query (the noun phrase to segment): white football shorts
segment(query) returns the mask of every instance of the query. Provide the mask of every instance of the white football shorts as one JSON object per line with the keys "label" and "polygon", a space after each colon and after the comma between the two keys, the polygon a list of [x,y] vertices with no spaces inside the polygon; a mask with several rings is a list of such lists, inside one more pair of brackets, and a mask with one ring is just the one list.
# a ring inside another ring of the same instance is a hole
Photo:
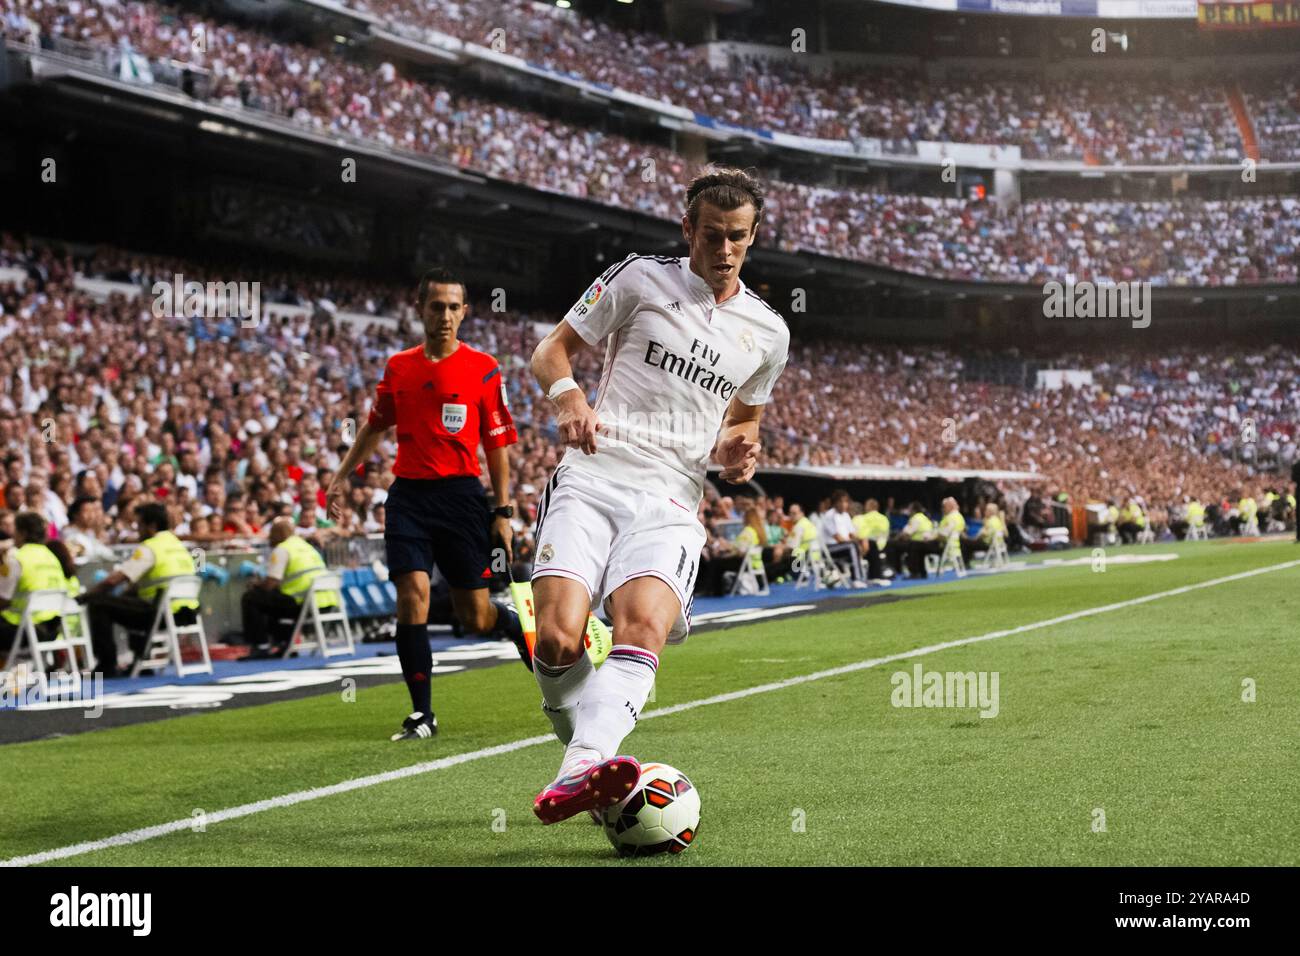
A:
{"label": "white football shorts", "polygon": [[694,584],[707,536],[693,509],[672,499],[610,481],[561,463],[551,477],[541,500],[535,540],[536,550],[532,580],[549,575],[567,577],[582,583],[588,591],[591,611],[604,606],[607,616],[611,616],[607,602],[615,590],[634,578],[653,576],[662,580],[674,591],[680,604],[678,618],[666,640],[677,645],[688,637]]}

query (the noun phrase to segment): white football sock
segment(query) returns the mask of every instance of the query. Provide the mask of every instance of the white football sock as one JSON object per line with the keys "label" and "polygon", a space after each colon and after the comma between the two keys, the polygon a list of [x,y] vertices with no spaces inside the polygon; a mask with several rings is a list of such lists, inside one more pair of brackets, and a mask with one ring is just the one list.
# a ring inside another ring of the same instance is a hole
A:
{"label": "white football sock", "polygon": [[569,764],[571,755],[576,757],[582,752],[595,751],[601,760],[616,756],[623,740],[632,730],[654,684],[658,663],[657,655],[647,650],[630,645],[615,645],[607,658],[585,689],[578,706],[574,732],[565,756],[565,765]]}
{"label": "white football sock", "polygon": [[577,705],[581,695],[595,669],[584,647],[579,659],[569,666],[555,667],[534,657],[534,674],[543,696],[543,710],[549,719],[560,742],[567,745],[573,736]]}

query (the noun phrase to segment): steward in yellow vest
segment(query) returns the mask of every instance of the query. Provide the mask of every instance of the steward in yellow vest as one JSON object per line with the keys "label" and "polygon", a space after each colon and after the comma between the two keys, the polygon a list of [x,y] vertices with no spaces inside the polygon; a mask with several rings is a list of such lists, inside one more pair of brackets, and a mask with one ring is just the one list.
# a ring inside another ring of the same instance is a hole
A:
{"label": "steward in yellow vest", "polygon": [[[92,642],[99,666],[106,678],[118,676],[117,651],[113,636],[113,624],[119,624],[127,630],[132,648],[137,658],[145,653],[148,637],[157,613],[157,603],[169,582],[174,578],[196,576],[194,560],[188,547],[170,531],[170,519],[163,504],[150,502],[135,508],[136,522],[141,541],[129,558],[81,596],[89,617]],[[178,626],[193,624],[200,611],[199,601],[192,599],[172,599],[171,611]],[[125,594],[117,595],[113,591],[124,582],[132,586]]]}
{"label": "steward in yellow vest", "polygon": [[[986,546],[991,545],[995,537],[1000,534],[1005,542],[1006,532],[1006,526],[1001,516],[995,510],[987,514],[977,538],[981,542]],[[991,505],[989,510],[996,509],[997,505]]]}
{"label": "steward in yellow vest", "polygon": [[873,581],[883,581],[886,575],[885,568],[886,550],[889,544],[890,525],[888,517],[880,512],[877,500],[868,498],[864,505],[864,512],[853,517],[853,526],[860,543],[861,551],[867,562],[867,579]]}
{"label": "steward in yellow vest", "polygon": [[[136,593],[145,600],[155,602],[173,578],[195,576],[196,569],[191,552],[170,530],[163,529],[144,540],[133,555],[131,560],[145,560],[142,549],[147,549],[152,555],[152,563],[141,578],[136,581]],[[198,610],[199,601],[191,599],[173,599],[170,604],[173,614],[183,608]]]}
{"label": "steward in yellow vest", "polygon": [[[14,540],[17,547],[11,548],[0,562],[0,657],[9,658],[31,593],[44,590],[66,590],[66,580],[61,561],[46,545],[47,523],[37,512],[22,512],[15,517]],[[33,621],[45,631],[57,626],[58,612],[44,611],[33,614]]]}
{"label": "steward in yellow vest", "polygon": [[1146,527],[1147,519],[1140,505],[1131,498],[1126,505],[1121,509],[1119,515],[1118,528],[1122,542],[1128,544],[1135,543],[1137,535]]}
{"label": "steward in yellow vest", "polygon": [[939,532],[941,537],[946,538],[960,534],[965,531],[966,525],[965,519],[957,509],[954,501],[952,510],[945,513],[939,523]]}
{"label": "steward in yellow vest", "polygon": [[950,541],[955,542],[954,547],[960,548],[961,536],[967,524],[954,497],[944,497],[941,503],[942,514],[936,532],[927,515],[920,512],[913,514],[909,527],[915,526],[911,550],[919,555],[919,560],[914,559],[918,569],[910,571],[914,576],[926,576],[923,557],[927,554],[943,554],[950,545]]}
{"label": "steward in yellow vest", "polygon": [[[48,590],[66,590],[67,586],[61,565],[54,553],[44,544],[29,541],[11,551],[5,564],[0,567],[0,578],[4,579],[6,586],[11,579],[15,588],[8,599],[3,601],[0,617],[16,627],[21,621],[30,595],[35,591]],[[33,613],[33,622],[42,623],[58,616],[53,610]]]}
{"label": "steward in yellow vest", "polygon": [[747,525],[739,533],[735,540],[735,546],[739,551],[748,552],[749,565],[755,570],[762,569],[763,565],[761,541],[758,532],[754,527]]}
{"label": "steward in yellow vest", "polygon": [[906,525],[893,540],[891,550],[891,559],[896,573],[901,574],[903,560],[907,560],[909,575],[913,577],[925,577],[924,554],[929,550],[927,546],[934,535],[934,525],[920,502],[913,502],[909,509],[910,516]]}
{"label": "steward in yellow vest", "polygon": [[868,501],[867,506],[871,509],[853,518],[854,526],[859,538],[866,542],[874,543],[879,549],[883,550],[888,541],[890,526],[888,518],[879,512],[878,507],[873,507],[875,501]]}
{"label": "steward in yellow vest", "polygon": [[922,511],[918,510],[913,512],[908,523],[903,530],[903,534],[907,535],[911,541],[922,541],[928,539],[933,533],[933,521]]}
{"label": "steward in yellow vest", "polygon": [[979,532],[975,536],[962,538],[961,543],[963,558],[968,564],[976,551],[986,551],[992,548],[996,538],[1001,536],[1005,546],[1007,532],[1005,522],[1001,516],[999,507],[991,502],[986,504],[984,511],[984,518]]}
{"label": "steward in yellow vest", "polygon": [[[310,543],[295,535],[290,535],[279,545],[287,550],[288,558],[279,587],[280,592],[293,598],[300,606],[315,577],[327,570],[323,557]],[[340,596],[337,591],[320,591],[315,595],[316,606],[320,609],[339,606]]]}
{"label": "steward in yellow vest", "polygon": [[800,505],[792,504],[789,510],[794,523],[786,543],[791,549],[796,559],[806,556],[810,546],[819,536],[819,532],[815,524],[806,517]]}
{"label": "steward in yellow vest", "polygon": [[[279,622],[298,618],[306,595],[314,578],[327,570],[326,563],[318,551],[308,542],[295,534],[292,520],[282,516],[271,523],[269,534],[272,551],[265,577],[252,581],[240,600],[244,642],[254,649],[251,656],[259,658],[283,656],[292,640],[292,624],[287,627]],[[319,609],[339,606],[341,595],[335,591],[317,592],[315,600]],[[270,649],[260,649],[268,643]]]}

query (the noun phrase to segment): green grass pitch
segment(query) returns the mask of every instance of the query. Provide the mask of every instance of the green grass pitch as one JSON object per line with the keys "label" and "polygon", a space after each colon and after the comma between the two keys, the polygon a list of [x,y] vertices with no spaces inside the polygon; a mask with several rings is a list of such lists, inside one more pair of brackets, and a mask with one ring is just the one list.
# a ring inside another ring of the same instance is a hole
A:
{"label": "green grass pitch", "polygon": [[[1295,865],[1300,863],[1300,571],[1296,566],[1018,633],[643,720],[624,746],[627,753],[676,765],[692,778],[704,801],[699,839],[682,857],[621,861],[585,816],[545,828],[532,817],[530,800],[556,769],[560,746],[550,741],[343,793],[66,858],[73,865],[323,865],[608,864],[617,866],[810,864],[895,865]],[[537,736],[549,730],[531,676],[514,664],[438,677],[433,692],[442,732],[437,739],[398,746],[387,738],[409,705],[399,683],[358,691],[355,703],[333,694],[3,747],[0,804],[12,810],[0,816],[0,860],[32,854]],[[1149,545],[1111,554],[1179,553],[1173,562],[1064,567],[999,575],[905,591],[915,599],[705,632],[664,653],[653,710],[1018,626],[1300,559],[1295,543]],[[998,672],[999,713],[985,720],[974,709],[894,707],[890,676],[917,663],[927,671]],[[1255,701],[1243,700],[1245,679],[1254,681]]]}

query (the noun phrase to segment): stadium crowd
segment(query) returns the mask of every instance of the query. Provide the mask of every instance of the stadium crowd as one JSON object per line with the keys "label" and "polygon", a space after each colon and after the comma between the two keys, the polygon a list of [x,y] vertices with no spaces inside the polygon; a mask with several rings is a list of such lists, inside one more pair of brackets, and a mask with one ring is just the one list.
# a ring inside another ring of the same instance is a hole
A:
{"label": "stadium crowd", "polygon": [[[358,328],[330,321],[325,295],[340,295],[331,284],[280,275],[281,294],[312,305],[302,317],[268,317],[249,329],[233,321],[155,317],[146,284],[136,298],[116,293],[103,300],[73,287],[73,277],[128,274],[141,283],[157,272],[212,278],[197,266],[108,250],[79,259],[5,235],[0,241],[0,268],[25,270],[24,283],[0,283],[0,535],[19,509],[37,509],[80,559],[106,557],[111,545],[135,540],[134,505],[162,502],[178,536],[194,542],[243,543],[264,541],[271,520],[287,515],[300,535],[318,543],[381,531],[395,448],[390,439],[353,480],[348,507],[337,525],[324,516],[324,491],[346,448],[348,430],[364,416],[387,355],[419,341],[418,326],[389,320]],[[1277,347],[1204,354],[1188,347],[1162,355],[1056,356],[1055,367],[1091,370],[1091,386],[1029,390],[962,380],[963,358],[947,349],[797,342],[764,422],[764,459],[783,465],[872,464],[1012,469],[1042,473],[1043,488],[990,490],[967,508],[998,501],[1023,528],[1062,523],[1043,509],[1062,501],[1139,501],[1155,526],[1170,527],[1185,502],[1262,497],[1271,471],[1296,459],[1300,360]],[[500,360],[521,439],[512,452],[520,564],[531,559],[529,532],[546,479],[558,460],[549,413],[526,364],[543,328],[557,317],[511,313],[469,319],[462,337]],[[700,505],[710,527],[744,516],[731,505],[718,511],[713,493]],[[369,303],[398,301],[398,289],[353,285],[350,291]],[[600,358],[592,349],[575,371],[594,393]],[[787,530],[799,519],[782,504],[764,519]],[[720,537],[710,547],[733,547]]]}
{"label": "stadium crowd", "polygon": [[[896,67],[810,69],[796,60],[733,54],[726,65],[712,65],[701,51],[652,33],[623,30],[576,12],[520,0],[499,3],[480,0],[430,4],[412,0],[345,0],[347,6],[381,17],[395,32],[426,39],[429,31],[512,54],[553,71],[640,94],[737,125],[830,140],[881,139],[891,152],[907,151],[919,140],[1020,146],[1026,158],[1130,163],[1239,163],[1244,150],[1227,95],[1228,78],[1199,77],[1194,81],[1151,72],[1117,78],[1070,76],[1067,80],[956,71],[936,78],[919,69]],[[1271,139],[1263,155],[1275,160],[1296,158],[1297,143]],[[1285,92],[1272,93],[1266,86],[1257,107],[1262,115],[1289,106]]]}
{"label": "stadium crowd", "polygon": [[[909,152],[918,140],[1020,146],[1025,158],[1128,163],[1238,163],[1245,152],[1227,95],[1235,77],[1202,77],[1192,82],[1153,71],[1120,77],[1071,77],[1063,79],[958,71],[934,78],[921,69],[877,66],[810,70],[800,62],[747,55],[731,57],[727,66],[712,66],[702,52],[653,34],[622,31],[579,14],[522,0],[426,4],[408,0],[350,0],[349,6],[381,16],[393,31],[423,39],[428,30],[511,53],[551,70],[638,93],[733,124],[829,140],[880,139],[891,152]],[[294,96],[276,87],[271,58],[258,63],[269,70],[259,76],[193,49],[195,18],[165,8],[108,0],[73,0],[65,5],[39,0],[3,0],[3,28],[16,38],[42,34],[92,42],[122,43],[145,55],[211,69],[219,98],[259,102]],[[1298,157],[1295,84],[1283,70],[1244,78],[1251,92],[1248,102],[1260,128],[1263,158],[1281,162]],[[246,32],[205,24],[207,36],[240,36],[234,47],[252,58],[265,41],[250,42]],[[317,59],[289,71],[328,86],[330,79]]]}
{"label": "stadium crowd", "polygon": [[[670,219],[677,217],[690,164],[675,152],[432,86],[401,76],[390,63],[373,70],[337,57],[157,5],[75,3],[32,7],[31,12],[43,34],[113,46],[125,44],[154,59],[185,63],[210,73],[209,97],[226,105],[270,111],[323,132],[348,135],[423,153],[506,180]],[[1300,271],[1300,199],[1264,196],[1232,201],[1084,202],[1038,200],[1005,209],[993,203],[899,195],[770,180],[762,241],[788,251],[806,250],[924,275],[975,281],[1042,283],[1050,280],[1149,281],[1156,285],[1223,285],[1295,282]],[[195,31],[203,37],[203,50],[194,50]]]}
{"label": "stadium crowd", "polygon": [[1242,85],[1259,145],[1261,157],[1277,159],[1287,157],[1294,159],[1300,156],[1300,82],[1293,72],[1279,76],[1255,77],[1243,81]]}

